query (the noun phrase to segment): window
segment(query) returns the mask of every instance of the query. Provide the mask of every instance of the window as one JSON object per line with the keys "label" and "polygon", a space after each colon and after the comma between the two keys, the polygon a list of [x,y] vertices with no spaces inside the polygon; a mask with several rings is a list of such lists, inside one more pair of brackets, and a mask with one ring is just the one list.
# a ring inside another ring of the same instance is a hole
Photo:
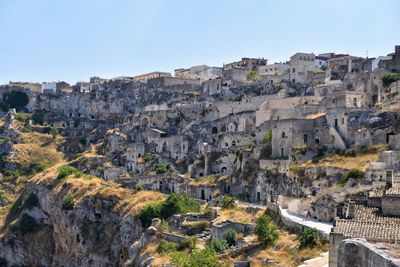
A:
{"label": "window", "polygon": [[343,117],[342,120],[342,124],[344,124],[345,119]]}
{"label": "window", "polygon": [[356,107],[357,107],[357,98],[353,98],[353,106]]}
{"label": "window", "polygon": [[285,132],[282,132],[282,138],[285,138]]}
{"label": "window", "polygon": [[281,147],[281,158],[284,158],[284,149],[285,148]]}
{"label": "window", "polygon": [[304,145],[307,145],[308,143],[308,135],[306,134],[305,133],[303,137],[304,141]]}
{"label": "window", "polygon": [[293,68],[293,73],[295,73],[295,68]]}
{"label": "window", "polygon": [[336,103],[336,99],[334,98],[332,98],[332,103],[335,104]]}

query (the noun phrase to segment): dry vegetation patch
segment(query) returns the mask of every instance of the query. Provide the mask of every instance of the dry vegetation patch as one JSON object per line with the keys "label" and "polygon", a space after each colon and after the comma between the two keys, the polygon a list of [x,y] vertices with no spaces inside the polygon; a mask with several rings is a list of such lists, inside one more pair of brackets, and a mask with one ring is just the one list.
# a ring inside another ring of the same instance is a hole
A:
{"label": "dry vegetation patch", "polygon": [[227,220],[239,222],[244,223],[250,223],[255,224],[256,220],[265,213],[265,210],[260,210],[255,213],[250,212],[246,210],[246,206],[240,205],[239,205],[232,208],[225,209],[221,209],[220,211],[220,215],[218,220],[217,223],[221,223]]}
{"label": "dry vegetation patch", "polygon": [[278,263],[279,266],[297,266],[301,264],[306,260],[317,257],[322,253],[329,250],[329,244],[325,244],[315,248],[311,249],[308,248],[304,249],[298,249],[299,243],[296,235],[291,235],[285,231],[280,231],[279,238],[275,247],[273,247],[263,250],[259,250],[249,255],[241,255],[239,258],[231,259],[232,261],[235,260],[243,259],[246,257],[250,257],[253,261],[252,266],[258,267],[265,266],[265,260],[271,260],[274,264]]}
{"label": "dry vegetation patch", "polygon": [[360,169],[364,171],[370,164],[372,162],[378,160],[378,153],[364,153],[366,154],[361,154],[354,156],[334,155],[330,155],[322,159],[315,163],[310,160],[305,163],[291,166],[292,167],[304,168],[321,167],[333,167],[345,169],[356,169],[354,168]]}

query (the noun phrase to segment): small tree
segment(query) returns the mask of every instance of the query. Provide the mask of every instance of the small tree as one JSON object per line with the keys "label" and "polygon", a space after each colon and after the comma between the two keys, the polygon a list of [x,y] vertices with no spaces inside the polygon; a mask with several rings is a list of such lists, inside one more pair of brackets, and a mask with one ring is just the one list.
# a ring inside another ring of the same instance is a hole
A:
{"label": "small tree", "polygon": [[235,200],[236,202],[236,198],[232,196],[228,195],[224,195],[221,200],[221,204],[222,208],[228,209],[229,208],[234,208],[236,205]]}
{"label": "small tree", "polygon": [[260,77],[255,70],[253,70],[249,72],[246,75],[246,80],[252,82],[254,82],[260,79]]}
{"label": "small tree", "polygon": [[219,253],[220,253],[228,249],[229,247],[229,245],[225,239],[215,239],[209,242],[208,247],[214,251],[214,252]]}
{"label": "small tree", "polygon": [[50,134],[54,137],[52,138],[56,138],[59,134],[59,129],[55,127],[52,127],[50,131]]}
{"label": "small tree", "polygon": [[236,231],[232,229],[228,230],[228,231],[224,233],[223,237],[224,241],[225,239],[227,243],[229,246],[234,246],[236,242]]}
{"label": "small tree", "polygon": [[392,72],[385,72],[382,78],[383,85],[386,87],[390,85],[391,83],[396,81],[400,79],[400,74]]}
{"label": "small tree", "polygon": [[25,107],[29,102],[29,98],[27,94],[25,92],[16,90],[11,90],[13,91],[7,91],[3,93],[2,102],[2,107],[3,111],[7,111],[11,108],[15,108],[18,112],[24,109]]}
{"label": "small tree", "polygon": [[320,236],[318,230],[314,228],[308,228],[301,233],[299,237],[300,247],[303,248],[307,247],[309,248],[313,248],[319,245],[320,243]]}
{"label": "small tree", "polygon": [[267,131],[264,135],[263,139],[263,143],[271,142],[272,140],[272,129],[271,129]]}
{"label": "small tree", "polygon": [[256,224],[254,231],[257,236],[260,243],[263,248],[266,248],[274,245],[277,240],[279,236],[278,229],[277,225],[275,224],[269,216],[265,215],[264,215],[257,219]]}
{"label": "small tree", "polygon": [[352,178],[357,181],[359,181],[363,176],[363,171],[359,169],[355,168],[353,168],[346,174],[341,177],[340,185],[344,186],[350,178]]}
{"label": "small tree", "polygon": [[169,169],[169,165],[166,163],[162,163],[158,165],[155,170],[157,174],[161,174],[166,173]]}

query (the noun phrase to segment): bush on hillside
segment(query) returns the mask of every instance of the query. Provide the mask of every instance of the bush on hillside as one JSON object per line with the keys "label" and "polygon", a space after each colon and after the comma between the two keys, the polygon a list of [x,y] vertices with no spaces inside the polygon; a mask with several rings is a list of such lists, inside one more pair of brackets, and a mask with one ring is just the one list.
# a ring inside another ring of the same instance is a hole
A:
{"label": "bush on hillside", "polygon": [[3,111],[7,111],[10,109],[15,108],[17,112],[18,111],[22,111],[26,106],[29,102],[29,98],[27,94],[25,92],[16,90],[11,90],[13,91],[7,91],[3,93],[1,106],[2,106]]}
{"label": "bush on hillside", "polygon": [[228,195],[224,195],[221,199],[221,204],[222,208],[226,209],[233,208],[236,206],[236,202],[235,204],[236,199],[235,197]]}
{"label": "bush on hillside", "polygon": [[399,73],[391,72],[385,72],[382,78],[383,85],[386,87],[390,85],[393,82],[400,80],[400,75]]}
{"label": "bush on hillside", "polygon": [[317,229],[313,228],[308,228],[302,232],[299,237],[300,247],[303,248],[313,248],[319,245],[320,243],[320,235]]}
{"label": "bush on hillside", "polygon": [[73,167],[68,165],[64,165],[59,168],[59,173],[57,177],[58,180],[61,180],[73,174],[79,174],[80,172],[79,170]]}
{"label": "bush on hillside", "polygon": [[254,232],[257,236],[260,243],[263,248],[266,248],[274,245],[278,239],[279,235],[277,226],[268,215],[264,215],[257,219],[256,224],[254,231]]}
{"label": "bush on hillside", "polygon": [[139,218],[141,222],[143,227],[147,227],[151,225],[152,218],[166,219],[175,214],[180,214],[190,212],[198,212],[200,209],[200,205],[193,199],[187,196],[177,194],[173,193],[173,194],[169,195],[165,201],[155,202],[148,204],[141,210],[139,214]]}

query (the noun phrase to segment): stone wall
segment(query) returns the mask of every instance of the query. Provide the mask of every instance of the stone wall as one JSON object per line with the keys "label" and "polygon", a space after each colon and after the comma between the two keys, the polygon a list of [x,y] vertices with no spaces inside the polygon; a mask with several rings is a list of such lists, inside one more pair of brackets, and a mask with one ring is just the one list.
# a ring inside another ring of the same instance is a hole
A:
{"label": "stone wall", "polygon": [[384,267],[391,267],[400,266],[400,258],[396,256],[396,258],[388,253],[388,248],[386,244],[373,244],[364,239],[348,239],[341,242],[338,249],[337,261],[337,265],[334,265],[330,262],[329,266],[352,267],[373,267],[377,266]]}
{"label": "stone wall", "polygon": [[232,229],[239,233],[243,233],[245,236],[253,233],[254,229],[254,225],[252,224],[241,223],[239,222],[226,221],[218,225],[213,225],[212,230],[212,239],[221,239],[225,233],[226,232],[231,229]]}

